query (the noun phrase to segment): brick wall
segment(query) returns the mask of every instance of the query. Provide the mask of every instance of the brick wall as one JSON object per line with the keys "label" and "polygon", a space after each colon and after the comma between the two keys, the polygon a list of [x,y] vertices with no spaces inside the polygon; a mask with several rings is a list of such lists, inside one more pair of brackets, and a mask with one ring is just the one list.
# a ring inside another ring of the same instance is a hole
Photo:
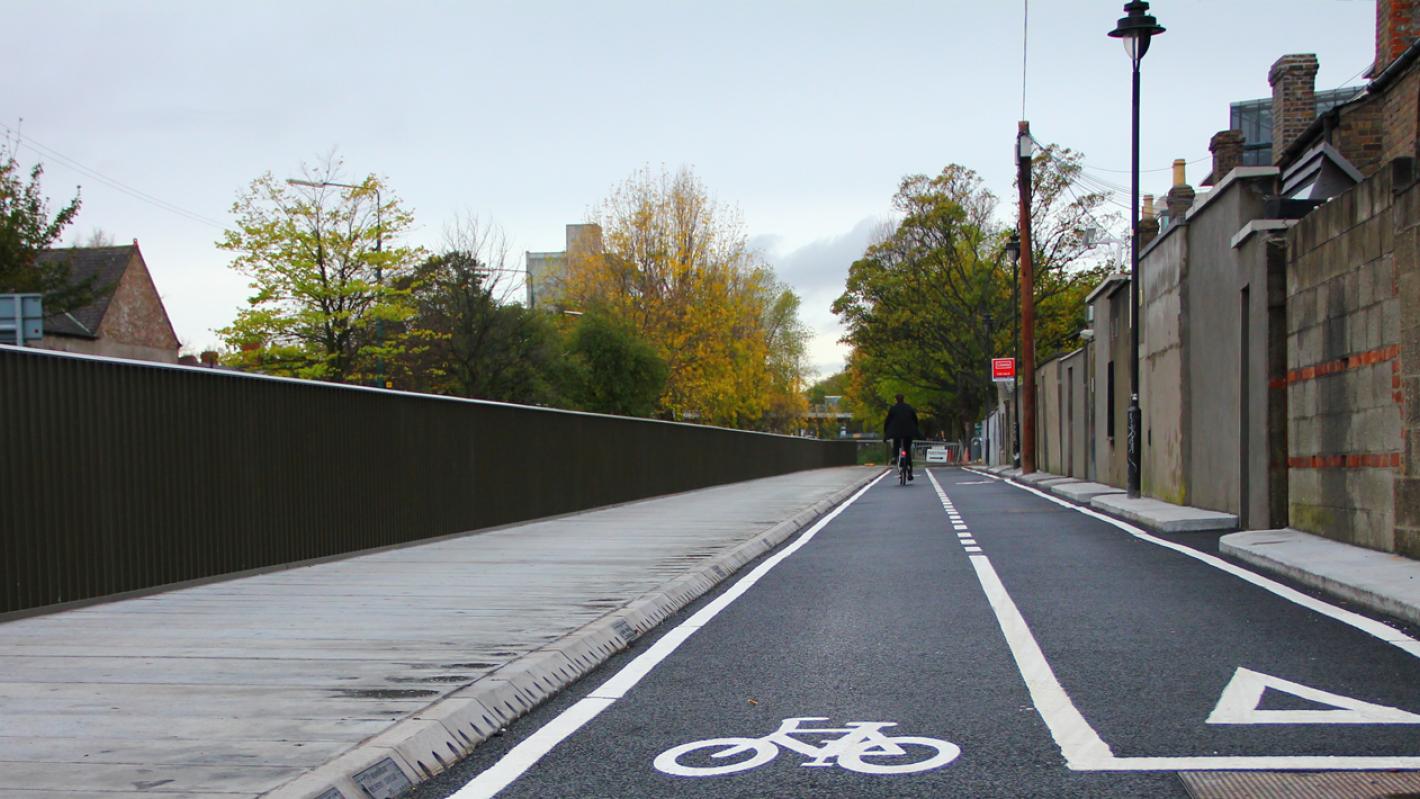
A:
{"label": "brick wall", "polygon": [[1371,175],[1382,166],[1386,159],[1384,113],[1380,103],[1364,102],[1341,107],[1335,129],[1332,135],[1332,144],[1364,175]]}
{"label": "brick wall", "polygon": [[1306,217],[1288,233],[1286,359],[1287,370],[1289,523],[1292,527],[1375,549],[1420,555],[1420,549],[1396,539],[1395,482],[1403,467],[1400,336],[1402,312],[1395,267],[1392,169],[1384,169]]}
{"label": "brick wall", "polygon": [[1407,74],[1387,86],[1383,103],[1385,150],[1385,162],[1400,157],[1414,157],[1416,153],[1416,144],[1420,134],[1418,127],[1420,107],[1417,103],[1417,97],[1420,93],[1420,68],[1412,64]]}

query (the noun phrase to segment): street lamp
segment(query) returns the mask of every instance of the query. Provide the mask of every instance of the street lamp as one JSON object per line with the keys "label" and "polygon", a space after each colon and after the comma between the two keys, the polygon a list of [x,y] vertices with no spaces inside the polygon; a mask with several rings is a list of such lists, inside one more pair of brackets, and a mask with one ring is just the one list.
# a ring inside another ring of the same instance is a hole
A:
{"label": "street lamp", "polygon": [[[380,256],[382,249],[382,203],[378,184],[368,185],[360,185],[329,181],[313,181],[298,179],[285,179],[288,185],[316,188],[338,187],[357,191],[369,188],[374,192],[376,199],[376,238],[375,251],[376,255],[375,270],[376,285],[382,287],[382,266]],[[385,378],[385,366],[383,356],[378,354],[376,363],[377,375],[377,386],[388,388]],[[377,317],[375,321],[377,344],[382,346],[384,339],[383,319]]]}
{"label": "street lamp", "polygon": [[1013,312],[1012,323],[1013,367],[1012,371],[1013,387],[1012,397],[1013,403],[1012,457],[1014,468],[1020,468],[1019,381],[1019,341],[1018,330],[1020,307],[1018,295],[1019,291],[1018,269],[1021,246],[1018,232],[1013,230],[1005,246],[1006,253],[1010,256],[1012,263],[1012,304]]}
{"label": "street lamp", "polygon": [[1131,233],[1131,270],[1130,307],[1131,317],[1130,404],[1127,413],[1127,429],[1128,497],[1138,497],[1141,491],[1140,456],[1140,438],[1141,414],[1139,402],[1139,342],[1141,323],[1139,312],[1140,283],[1139,278],[1139,191],[1140,175],[1139,154],[1140,62],[1148,50],[1152,37],[1166,31],[1148,12],[1149,4],[1141,0],[1133,0],[1124,6],[1125,13],[1109,36],[1121,39],[1132,64],[1132,139],[1130,229]]}

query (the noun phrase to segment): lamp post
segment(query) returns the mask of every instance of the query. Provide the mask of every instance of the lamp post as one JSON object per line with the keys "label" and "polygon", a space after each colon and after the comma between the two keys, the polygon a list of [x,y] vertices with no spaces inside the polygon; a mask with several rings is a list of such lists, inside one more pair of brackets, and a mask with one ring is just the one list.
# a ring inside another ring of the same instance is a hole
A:
{"label": "lamp post", "polygon": [[1127,430],[1128,496],[1137,497],[1141,494],[1140,441],[1141,411],[1139,401],[1139,341],[1142,322],[1139,315],[1140,284],[1139,279],[1139,189],[1140,177],[1139,152],[1140,64],[1149,47],[1152,37],[1166,31],[1148,12],[1149,3],[1142,0],[1132,0],[1124,6],[1125,17],[1119,19],[1116,27],[1108,36],[1121,39],[1132,64],[1132,138],[1130,227],[1131,233],[1131,266],[1130,309],[1131,317],[1130,403],[1127,413]]}
{"label": "lamp post", "polygon": [[[376,210],[375,277],[377,286],[382,286],[382,266],[380,256],[382,249],[382,205],[379,187],[376,184],[370,187],[376,198]],[[286,179],[288,185],[316,188],[337,187],[357,191],[367,188],[366,186],[332,181],[313,181],[297,179]],[[383,355],[378,355],[376,363],[376,382],[379,387],[387,388]],[[375,321],[377,345],[383,346],[384,336],[383,320],[377,317]]]}
{"label": "lamp post", "polygon": [[1018,297],[1019,287],[1018,276],[1019,259],[1021,247],[1018,232],[1013,230],[1005,248],[1012,261],[1012,305],[1013,309],[1012,326],[1013,361],[1012,379],[1013,383],[1012,398],[1013,402],[1012,457],[1014,467],[1019,468],[1020,464],[1019,387],[1019,342],[1018,329],[1020,306]]}

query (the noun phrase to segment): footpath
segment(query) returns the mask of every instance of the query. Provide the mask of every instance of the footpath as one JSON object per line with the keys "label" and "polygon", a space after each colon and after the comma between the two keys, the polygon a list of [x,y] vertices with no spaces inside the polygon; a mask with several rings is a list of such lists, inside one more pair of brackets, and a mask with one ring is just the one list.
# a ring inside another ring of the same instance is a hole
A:
{"label": "footpath", "polygon": [[276,799],[385,799],[439,773],[517,717],[625,647],[655,624],[809,524],[882,472],[879,468],[847,467],[804,472],[695,491],[312,565],[0,623],[0,794],[9,797],[272,797]]}
{"label": "footpath", "polygon": [[1420,624],[1420,562],[1398,555],[1366,549],[1292,529],[1238,531],[1239,521],[1235,515],[1173,504],[1150,498],[1128,498],[1123,489],[1039,471],[1026,475],[1007,465],[977,470],[1041,491],[1158,533],[1220,532],[1219,552],[1378,612],[1415,624]]}

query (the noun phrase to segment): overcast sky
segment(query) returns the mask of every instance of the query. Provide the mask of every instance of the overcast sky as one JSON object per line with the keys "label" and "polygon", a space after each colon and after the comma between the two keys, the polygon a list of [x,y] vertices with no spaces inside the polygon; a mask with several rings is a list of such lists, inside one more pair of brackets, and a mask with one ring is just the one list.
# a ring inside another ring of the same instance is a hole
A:
{"label": "overcast sky", "polygon": [[[100,228],[122,244],[137,238],[182,342],[191,350],[213,345],[249,292],[214,245],[238,190],[264,171],[284,178],[335,149],[354,179],[372,172],[384,176],[417,216],[414,243],[437,245],[445,223],[466,212],[503,227],[515,252],[563,249],[563,225],[582,220],[607,191],[642,165],[691,166],[719,201],[741,209],[748,234],[804,299],[804,319],[816,332],[811,358],[823,377],[842,366],[841,332],[828,308],[903,176],[959,163],[974,169],[1009,202],[1014,131],[1022,112],[1022,0],[603,2],[266,1],[210,2],[6,0],[0,10],[0,124],[13,130],[23,118],[22,162],[43,161],[52,209],[82,184],[83,209],[65,241]],[[1270,96],[1266,69],[1282,54],[1312,52],[1320,58],[1319,90],[1357,83],[1374,56],[1374,0],[1157,0],[1151,10],[1167,28],[1144,61],[1143,167],[1164,171],[1174,158],[1205,159],[1209,136],[1227,126],[1229,101]],[[1129,68],[1121,45],[1105,36],[1121,14],[1122,0],[1033,0],[1024,111],[1037,138],[1083,151],[1095,176],[1127,186]],[[1145,192],[1167,190],[1168,173],[1146,174]],[[1194,184],[1210,169],[1202,160],[1188,171]]]}

